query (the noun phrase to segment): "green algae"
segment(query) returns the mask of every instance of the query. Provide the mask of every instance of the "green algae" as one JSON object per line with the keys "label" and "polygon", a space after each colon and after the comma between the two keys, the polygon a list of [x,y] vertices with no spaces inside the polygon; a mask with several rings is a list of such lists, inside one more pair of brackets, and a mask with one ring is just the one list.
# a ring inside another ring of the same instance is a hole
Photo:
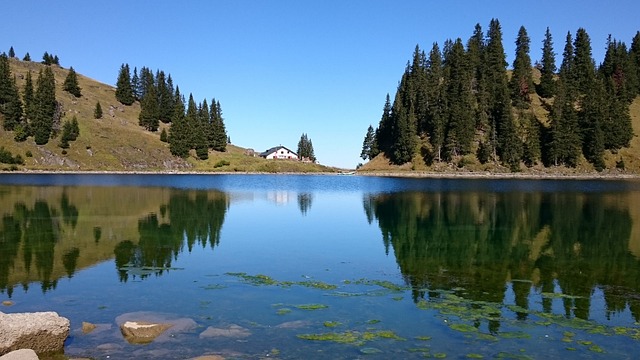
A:
{"label": "green algae", "polygon": [[328,305],[320,304],[301,304],[295,306],[297,309],[311,311],[324,309],[328,308]]}
{"label": "green algae", "polygon": [[509,339],[527,339],[531,338],[531,335],[527,333],[519,331],[515,331],[513,332],[501,332],[497,334],[502,338]]}
{"label": "green algae", "polygon": [[543,298],[558,299],[578,299],[583,298],[585,297],[571,295],[560,293],[542,292],[541,295]]}
{"label": "green algae", "polygon": [[467,358],[476,359],[483,359],[484,357],[483,355],[475,353],[470,353],[466,355]]}
{"label": "green algae", "polygon": [[337,286],[333,284],[329,284],[321,281],[303,281],[299,282],[293,283],[294,284],[306,287],[314,288],[324,290],[333,290],[337,289]]}
{"label": "green algae", "polygon": [[381,322],[381,320],[377,319],[372,319],[367,321],[366,320],[366,324],[376,324]]}
{"label": "green algae", "polygon": [[313,334],[300,334],[296,336],[301,339],[315,341],[324,341],[340,343],[365,344],[364,343],[381,339],[387,339],[399,341],[404,341],[405,339],[399,336],[394,331],[385,330],[361,332],[353,331],[349,330],[344,332],[333,332]]}
{"label": "green algae", "polygon": [[448,326],[450,327],[450,328],[457,331],[462,332],[478,332],[477,328],[471,325],[464,323],[455,323]]}
{"label": "green algae", "polygon": [[416,336],[415,339],[417,340],[424,341],[428,341],[432,339],[432,337],[430,336]]}
{"label": "green algae", "polygon": [[475,336],[479,340],[492,341],[499,341],[499,338],[491,334],[485,333],[479,333]]}
{"label": "green algae", "polygon": [[220,284],[210,284],[208,285],[200,287],[205,290],[214,290],[225,289],[227,286]]}
{"label": "green algae", "polygon": [[258,286],[259,285],[277,285],[279,282],[270,277],[266,275],[261,274],[255,275],[250,275],[246,273],[242,272],[229,272],[225,274],[227,275],[237,277],[244,281],[244,282],[249,284]]}
{"label": "green algae", "polygon": [[362,348],[359,350],[361,354],[366,355],[370,355],[382,353],[382,350],[376,348],[368,347],[364,347],[366,348]]}
{"label": "green algae", "polygon": [[334,328],[339,326],[343,324],[342,323],[335,321],[326,321],[323,323],[324,327],[330,328]]}
{"label": "green algae", "polygon": [[437,352],[439,353],[434,353],[433,356],[435,358],[442,359],[447,357],[447,354],[442,352]]}
{"label": "green algae", "polygon": [[604,351],[600,346],[593,344],[595,345],[590,346],[588,349],[593,352],[600,353],[604,353]]}
{"label": "green algae", "polygon": [[292,312],[292,310],[288,308],[281,308],[277,310],[276,314],[279,315],[284,315],[288,314]]}

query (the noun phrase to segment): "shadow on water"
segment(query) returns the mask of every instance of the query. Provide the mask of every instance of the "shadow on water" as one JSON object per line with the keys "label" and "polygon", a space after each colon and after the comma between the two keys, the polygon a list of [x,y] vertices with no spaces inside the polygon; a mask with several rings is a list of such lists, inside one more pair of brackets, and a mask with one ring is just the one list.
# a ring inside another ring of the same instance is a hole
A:
{"label": "shadow on water", "polygon": [[[414,302],[439,298],[443,293],[430,291],[443,289],[463,292],[465,297],[475,300],[501,304],[509,292],[513,293],[515,303],[522,312],[518,313],[518,319],[525,319],[532,302],[532,293],[542,294],[542,309],[550,314],[553,300],[561,297],[566,318],[589,319],[591,296],[598,287],[603,290],[607,316],[629,308],[636,321],[640,320],[640,298],[627,296],[640,291],[640,262],[630,251],[631,232],[633,223],[629,212],[630,200],[619,194],[531,193],[493,193],[459,192],[440,193],[406,192],[393,194],[368,194],[363,197],[364,210],[369,221],[377,220],[382,233],[382,238],[387,254],[392,249],[406,283],[411,286]],[[495,332],[500,324],[489,322],[489,328]]]}

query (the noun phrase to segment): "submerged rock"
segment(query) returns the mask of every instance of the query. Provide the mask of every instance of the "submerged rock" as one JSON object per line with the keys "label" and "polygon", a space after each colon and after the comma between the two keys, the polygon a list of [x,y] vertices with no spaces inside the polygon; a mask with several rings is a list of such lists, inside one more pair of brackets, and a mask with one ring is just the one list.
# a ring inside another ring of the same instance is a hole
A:
{"label": "submerged rock", "polygon": [[28,349],[19,349],[21,350],[16,350],[2,356],[0,356],[0,360],[39,360],[39,358],[34,350]]}
{"label": "submerged rock", "polygon": [[233,324],[226,328],[219,328],[209,327],[198,336],[201,338],[213,338],[217,337],[240,338],[244,338],[250,336],[251,332],[247,329],[238,325]]}
{"label": "submerged rock", "polygon": [[37,354],[46,353],[53,353],[62,352],[64,343],[69,334],[70,328],[70,323],[68,319],[60,316],[55,312],[18,313],[10,314],[5,314],[0,312],[0,355],[8,353],[14,350],[25,349],[33,349]]}
{"label": "submerged rock", "polygon": [[157,337],[172,326],[171,324],[157,323],[152,323],[140,321],[127,321],[120,326],[121,331],[126,340],[130,343],[135,344],[143,344],[152,342]]}
{"label": "submerged rock", "polygon": [[82,322],[82,332],[85,334],[91,333],[92,331],[96,329],[97,325],[87,322]]}
{"label": "submerged rock", "polygon": [[7,306],[12,306],[14,303],[15,302],[8,300],[4,300],[6,301],[2,301],[2,305],[6,306],[9,307]]}
{"label": "submerged rock", "polygon": [[[116,318],[116,323],[120,326],[122,334],[123,325],[128,322],[138,323],[136,331],[142,332],[151,331],[152,327],[140,326],[140,324],[145,325],[153,324],[160,325],[165,325],[163,329],[153,338],[148,341],[160,342],[170,340],[175,334],[179,333],[192,331],[197,327],[197,323],[193,319],[185,318],[180,318],[174,315],[170,314],[150,312],[134,312],[121,315]],[[158,331],[161,327],[156,327],[153,331]]]}

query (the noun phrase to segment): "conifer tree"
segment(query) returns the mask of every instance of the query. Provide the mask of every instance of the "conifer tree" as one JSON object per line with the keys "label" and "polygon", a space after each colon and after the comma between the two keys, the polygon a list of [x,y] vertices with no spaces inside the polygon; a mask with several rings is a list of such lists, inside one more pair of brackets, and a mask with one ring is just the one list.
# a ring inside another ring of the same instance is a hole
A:
{"label": "conifer tree", "polygon": [[167,123],[171,121],[172,114],[173,108],[173,98],[172,91],[169,87],[167,83],[165,74],[163,71],[159,71],[156,77],[158,102],[159,118],[163,123]]}
{"label": "conifer tree", "polygon": [[558,75],[562,79],[564,88],[563,91],[573,94],[576,87],[575,82],[573,78],[574,70],[574,50],[572,36],[570,32],[568,32],[566,37],[564,50],[563,51],[563,58],[562,62],[560,66]]}
{"label": "conifer tree", "polygon": [[116,86],[116,90],[115,95],[117,100],[124,105],[131,105],[135,101],[131,84],[129,65],[127,64],[122,64],[120,69]]}
{"label": "conifer tree", "polygon": [[373,155],[374,151],[375,137],[375,133],[371,124],[368,128],[363,143],[362,150],[360,156],[363,160],[371,160],[376,155]]}
{"label": "conifer tree", "polygon": [[425,128],[434,151],[434,156],[439,162],[442,158],[442,149],[444,141],[444,131],[446,102],[444,85],[443,80],[444,76],[442,62],[442,56],[437,43],[434,43],[428,57],[426,75],[426,87],[428,91],[427,96],[429,100]]}
{"label": "conifer tree", "polygon": [[27,52],[23,58],[23,61],[28,62],[32,61],[31,60],[30,54]]}
{"label": "conifer tree", "polygon": [[140,89],[139,87],[138,93],[141,99],[144,98],[145,94],[150,88],[155,86],[155,81],[153,73],[150,69],[146,67],[142,67],[140,71],[140,78],[139,83]]}
{"label": "conifer tree", "polygon": [[37,87],[35,95],[35,116],[32,125],[32,130],[36,144],[42,145],[47,143],[54,129],[54,125],[56,113],[58,106],[55,96],[55,81],[53,71],[47,66],[40,70],[37,80]]}
{"label": "conifer tree", "polygon": [[184,99],[180,93],[179,88],[176,88],[175,94],[173,115],[169,132],[169,144],[170,152],[175,156],[185,158],[189,155],[190,144],[188,136],[188,129],[186,121]]}
{"label": "conifer tree", "polygon": [[416,132],[415,128],[412,124],[415,120],[413,109],[405,109],[402,99],[402,94],[403,80],[398,90],[392,107],[391,118],[395,132],[391,149],[390,159],[394,163],[400,165],[411,161],[416,145]]}
{"label": "conifer tree", "polygon": [[575,99],[572,90],[565,83],[564,78],[561,77],[557,83],[557,91],[553,106],[550,113],[551,130],[548,154],[548,160],[551,165],[563,165],[575,167],[581,151],[581,144],[577,113],[574,105]]}
{"label": "conifer tree", "polygon": [[603,126],[602,122],[607,116],[607,95],[605,91],[602,78],[598,78],[585,96],[582,107],[579,114],[580,118],[582,141],[582,151],[585,157],[598,171],[602,171],[605,166],[603,157],[605,148]]}
{"label": "conifer tree", "polygon": [[7,55],[3,53],[4,54],[0,54],[0,114],[4,115],[3,129],[11,131],[21,122],[22,116],[22,104],[17,86],[15,77],[11,73],[9,62]]}
{"label": "conifer tree", "polygon": [[471,90],[471,73],[467,65],[464,47],[460,38],[458,38],[444,59],[445,67],[446,101],[447,113],[444,144],[447,159],[460,155],[464,155],[470,153],[475,129],[475,120],[473,116],[473,96]]}
{"label": "conifer tree", "polygon": [[531,100],[530,95],[534,90],[531,62],[529,54],[530,48],[530,39],[524,26],[521,26],[516,41],[516,53],[513,65],[513,70],[510,82],[511,97],[514,101],[514,105],[517,107],[527,107]]}
{"label": "conifer tree", "polygon": [[534,166],[541,158],[540,129],[540,123],[533,113],[533,111],[521,109],[519,115],[521,123],[523,142],[523,160],[526,166]]}
{"label": "conifer tree", "polygon": [[383,112],[376,133],[376,138],[377,146],[380,151],[385,153],[387,157],[390,157],[391,150],[391,146],[393,142],[394,130],[394,125],[391,118],[391,108],[390,97],[387,93],[385,102],[383,108]]}
{"label": "conifer tree", "polygon": [[516,132],[516,128],[512,114],[509,93],[506,69],[506,57],[502,43],[502,32],[500,24],[497,19],[492,19],[489,28],[486,55],[486,69],[488,89],[488,99],[489,119],[493,133],[491,140],[491,145],[496,148],[502,162],[509,165],[512,170],[517,170],[521,155],[522,150],[520,142]]}
{"label": "conifer tree", "polygon": [[13,46],[11,46],[8,53],[8,57],[10,58],[14,58],[16,57],[15,52]]}
{"label": "conifer tree", "polygon": [[140,80],[138,76],[137,69],[137,67],[134,67],[133,76],[132,74],[131,81],[131,85],[133,96],[135,101],[139,101],[141,100],[140,89]]}
{"label": "conifer tree", "polygon": [[99,101],[96,104],[94,112],[94,118],[96,119],[100,119],[103,117],[103,113],[101,105]]}
{"label": "conifer tree", "polygon": [[573,68],[571,72],[572,80],[575,82],[576,88],[579,94],[584,95],[590,91],[595,79],[595,64],[592,57],[591,42],[589,36],[584,28],[579,28],[576,35],[574,46]]}
{"label": "conifer tree", "polygon": [[164,142],[168,142],[168,136],[167,132],[165,128],[162,128],[162,130],[160,136],[160,141]]}
{"label": "conifer tree", "polygon": [[212,131],[211,134],[211,140],[210,145],[213,150],[222,152],[226,151],[226,147],[228,142],[229,142],[223,117],[220,102],[212,98],[211,110],[210,108],[211,126]]}
{"label": "conifer tree", "polygon": [[34,89],[33,85],[32,74],[29,70],[25,78],[25,83],[23,93],[24,111],[27,123],[28,122],[34,119]]}
{"label": "conifer tree", "polygon": [[299,159],[308,159],[312,162],[316,162],[312,141],[308,137],[306,133],[303,133],[298,143],[297,152]]}
{"label": "conifer tree", "polygon": [[76,97],[80,97],[81,95],[81,89],[79,86],[78,82],[77,75],[73,67],[70,67],[70,68],[63,84],[63,89]]}
{"label": "conifer tree", "polygon": [[141,109],[139,116],[139,125],[145,128],[146,130],[154,132],[158,130],[159,124],[159,111],[157,97],[155,87],[151,86],[148,90],[142,100],[140,105]]}
{"label": "conifer tree", "polygon": [[541,97],[550,98],[555,94],[555,80],[554,80],[556,69],[557,71],[555,56],[556,55],[553,48],[553,39],[549,27],[547,27],[543,43],[541,65],[541,74],[540,83],[538,89],[538,93]]}

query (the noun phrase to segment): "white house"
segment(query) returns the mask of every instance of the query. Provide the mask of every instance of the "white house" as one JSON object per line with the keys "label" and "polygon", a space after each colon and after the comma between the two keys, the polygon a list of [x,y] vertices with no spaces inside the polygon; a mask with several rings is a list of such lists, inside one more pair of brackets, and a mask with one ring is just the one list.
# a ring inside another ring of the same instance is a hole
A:
{"label": "white house", "polygon": [[298,156],[296,153],[285,147],[280,145],[269,149],[259,155],[266,159],[285,159],[298,160]]}

